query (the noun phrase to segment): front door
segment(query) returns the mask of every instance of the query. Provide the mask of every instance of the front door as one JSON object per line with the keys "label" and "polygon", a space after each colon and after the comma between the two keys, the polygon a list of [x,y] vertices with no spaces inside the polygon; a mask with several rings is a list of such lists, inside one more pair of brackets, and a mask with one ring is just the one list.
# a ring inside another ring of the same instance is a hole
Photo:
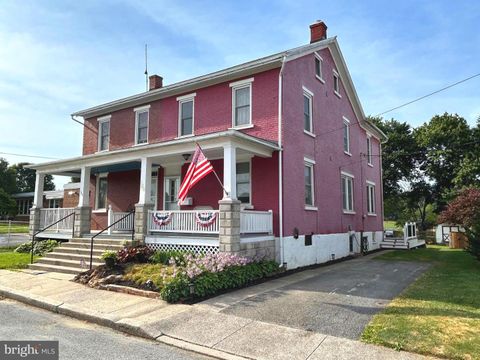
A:
{"label": "front door", "polygon": [[164,210],[179,210],[178,202],[178,193],[180,185],[180,176],[175,176],[173,177],[165,177],[165,185],[164,183],[165,194],[164,198],[165,203]]}

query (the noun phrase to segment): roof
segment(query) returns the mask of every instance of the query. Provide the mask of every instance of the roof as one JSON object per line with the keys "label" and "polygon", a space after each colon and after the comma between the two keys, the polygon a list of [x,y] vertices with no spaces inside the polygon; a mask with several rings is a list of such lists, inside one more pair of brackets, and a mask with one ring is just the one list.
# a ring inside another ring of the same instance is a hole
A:
{"label": "roof", "polygon": [[[44,191],[43,193],[46,199],[59,199],[63,198],[64,194],[63,190],[53,190],[49,191]],[[16,199],[20,199],[33,198],[34,196],[34,192],[24,192],[22,193],[18,193],[12,194],[12,198]]]}

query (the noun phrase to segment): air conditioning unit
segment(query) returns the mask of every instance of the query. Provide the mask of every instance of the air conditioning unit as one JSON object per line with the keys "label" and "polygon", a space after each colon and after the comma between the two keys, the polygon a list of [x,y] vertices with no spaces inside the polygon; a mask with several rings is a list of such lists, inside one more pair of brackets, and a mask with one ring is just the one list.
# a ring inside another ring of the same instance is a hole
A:
{"label": "air conditioning unit", "polygon": [[189,206],[193,205],[193,198],[191,197],[186,197],[181,204],[181,205],[185,206]]}

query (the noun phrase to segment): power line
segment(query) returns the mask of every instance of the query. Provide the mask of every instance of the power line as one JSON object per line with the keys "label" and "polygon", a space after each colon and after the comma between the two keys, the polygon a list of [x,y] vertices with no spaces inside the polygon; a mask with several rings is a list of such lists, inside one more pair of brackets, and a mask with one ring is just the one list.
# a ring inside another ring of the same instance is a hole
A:
{"label": "power line", "polygon": [[411,104],[438,93],[465,82],[474,78],[480,76],[480,73],[476,74],[464,79],[457,82],[444,87],[440,89],[420,97],[403,104],[395,107],[383,112],[376,115],[376,116],[380,116],[392,111],[393,111]]}
{"label": "power line", "polygon": [[15,156],[28,157],[33,158],[48,159],[55,160],[59,159],[59,158],[34,155],[18,154],[16,153],[0,152],[0,154],[5,155]]}

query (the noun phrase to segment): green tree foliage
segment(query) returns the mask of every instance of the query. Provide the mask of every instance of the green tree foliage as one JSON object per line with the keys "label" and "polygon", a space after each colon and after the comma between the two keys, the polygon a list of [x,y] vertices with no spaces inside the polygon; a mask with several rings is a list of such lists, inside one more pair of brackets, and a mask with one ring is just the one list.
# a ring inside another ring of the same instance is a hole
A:
{"label": "green tree foliage", "polygon": [[13,169],[11,168],[6,160],[2,158],[0,158],[0,189],[3,189],[7,194],[11,194],[15,192],[16,187],[15,182],[15,173]]}
{"label": "green tree foliage", "polygon": [[0,215],[8,215],[12,216],[16,215],[17,209],[15,200],[4,190],[0,187]]}
{"label": "green tree foliage", "polygon": [[[19,163],[11,166],[15,173],[16,183],[16,192],[30,192],[34,191],[35,187],[35,182],[36,174],[35,170],[24,167],[30,163]],[[45,175],[44,190],[54,190],[55,186],[52,175]]]}

